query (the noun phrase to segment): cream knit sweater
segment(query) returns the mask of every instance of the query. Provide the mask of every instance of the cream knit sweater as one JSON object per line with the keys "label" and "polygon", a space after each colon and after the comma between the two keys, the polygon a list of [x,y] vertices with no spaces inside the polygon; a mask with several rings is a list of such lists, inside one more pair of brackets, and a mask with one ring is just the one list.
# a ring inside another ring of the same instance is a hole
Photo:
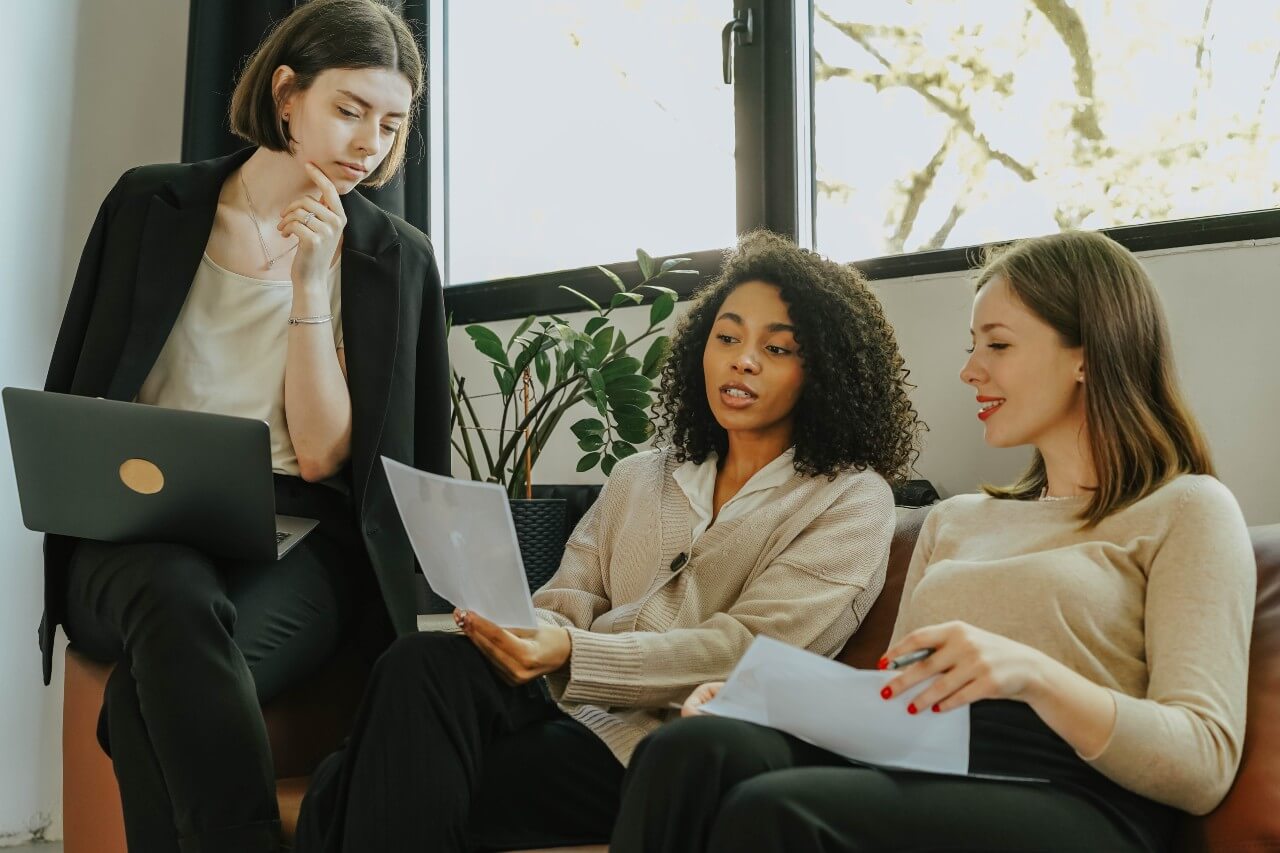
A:
{"label": "cream knit sweater", "polygon": [[694,511],[671,474],[678,465],[669,450],[642,453],[618,462],[599,498],[571,535],[559,571],[533,598],[542,620],[569,628],[573,649],[568,667],[548,677],[552,694],[564,710],[594,731],[625,765],[639,739],[676,713],[667,704],[682,701],[697,684],[725,678],[757,633],[828,656],[837,653],[859,624],[883,586],[895,520],[892,491],[875,471],[841,473],[833,480],[796,474],[775,489],[768,503],[737,518],[715,523],[691,545]]}
{"label": "cream knit sweater", "polygon": [[935,507],[923,524],[904,588],[894,639],[923,626],[957,619],[1036,648],[1112,692],[1117,716],[1110,740],[1098,755],[1083,757],[1113,781],[1148,798],[1198,814],[1209,812],[1227,793],[1239,764],[1245,727],[1246,686],[1256,578],[1252,547],[1242,513],[1230,492],[1213,477],[1185,475],[1085,531],[1077,517],[1085,499],[1053,501],[1000,500],[978,495],[956,496]]}

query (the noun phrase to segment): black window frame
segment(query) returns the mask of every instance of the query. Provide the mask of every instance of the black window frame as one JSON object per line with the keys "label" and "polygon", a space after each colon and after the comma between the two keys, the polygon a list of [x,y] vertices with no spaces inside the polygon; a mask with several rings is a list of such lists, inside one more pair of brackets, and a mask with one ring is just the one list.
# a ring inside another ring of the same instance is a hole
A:
{"label": "black window frame", "polygon": [[[813,163],[813,110],[801,116],[798,109],[795,51],[798,4],[804,3],[806,25],[812,34],[813,3],[808,0],[736,0],[731,11],[726,3],[725,20],[751,18],[750,43],[735,46],[733,58],[736,160],[736,226],[739,233],[762,227],[798,240],[801,232],[801,189],[798,185],[798,163],[802,152]],[[583,311],[582,302],[559,288],[564,284],[598,300],[608,300],[613,288],[594,266],[445,287],[445,303],[455,325]],[[1139,252],[1277,238],[1280,234],[1279,208],[1137,224],[1099,230],[1130,250]],[[851,262],[873,281],[966,271],[979,264],[986,245],[997,245],[1030,235],[1020,235],[992,243],[871,258]],[[668,283],[683,299],[720,272],[724,247],[677,253],[691,258],[702,276],[681,276]],[[630,286],[642,280],[637,262],[602,263]],[[806,233],[815,234],[814,206],[809,204]],[[810,122],[805,134],[797,133],[800,120]],[[809,104],[813,103],[813,75],[809,73]],[[809,140],[810,151],[799,152],[800,140]]]}

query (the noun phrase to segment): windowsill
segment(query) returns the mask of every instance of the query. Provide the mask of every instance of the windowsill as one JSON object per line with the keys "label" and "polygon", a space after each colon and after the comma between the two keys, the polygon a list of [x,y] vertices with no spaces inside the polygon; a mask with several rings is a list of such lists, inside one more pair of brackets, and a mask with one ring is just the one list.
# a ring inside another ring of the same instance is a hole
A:
{"label": "windowsill", "polygon": [[[445,289],[446,310],[455,326],[529,316],[579,312],[585,309],[582,302],[559,287],[564,284],[606,303],[615,290],[595,266],[586,268],[454,286]],[[1215,216],[1135,225],[1101,230],[1134,253],[1280,237],[1280,208]],[[983,246],[971,246],[882,257],[853,262],[871,280],[888,280],[971,270],[981,263]],[[677,291],[683,300],[719,273],[723,257],[722,249],[687,253],[701,276],[671,276],[660,283]],[[637,265],[633,262],[606,265],[630,287],[641,280]]]}

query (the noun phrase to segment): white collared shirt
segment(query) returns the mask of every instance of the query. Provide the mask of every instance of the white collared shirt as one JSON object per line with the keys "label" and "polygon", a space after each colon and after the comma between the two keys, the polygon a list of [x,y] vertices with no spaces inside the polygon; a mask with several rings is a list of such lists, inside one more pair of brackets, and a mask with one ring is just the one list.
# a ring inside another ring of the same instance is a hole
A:
{"label": "white collared shirt", "polygon": [[[696,523],[693,527],[691,541],[695,542],[711,525],[714,514],[714,497],[718,459],[717,453],[711,452],[701,464],[688,460],[675,470],[672,476],[688,500],[696,516]],[[794,476],[794,447],[788,449],[753,475],[732,498],[724,504],[715,520],[722,522],[744,515],[766,502],[774,489]]]}

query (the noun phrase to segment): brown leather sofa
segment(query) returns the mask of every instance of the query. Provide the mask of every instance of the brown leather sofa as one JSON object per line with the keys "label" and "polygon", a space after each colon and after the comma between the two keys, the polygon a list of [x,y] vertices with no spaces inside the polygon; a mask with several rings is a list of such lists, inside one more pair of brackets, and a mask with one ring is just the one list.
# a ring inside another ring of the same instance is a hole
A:
{"label": "brown leather sofa", "polygon": [[[1258,594],[1251,655],[1247,732],[1242,766],[1233,787],[1223,803],[1209,816],[1183,819],[1178,838],[1179,853],[1280,850],[1280,523],[1251,529],[1258,569]],[[95,723],[108,668],[87,661],[72,650],[67,655],[64,730],[64,853],[125,853],[118,791],[109,762],[95,740]],[[265,711],[275,757],[282,819],[291,833],[305,787],[305,774],[339,741],[354,712],[364,674],[354,659],[339,659],[307,684],[271,704]],[[911,551],[928,508],[900,510],[885,588],[861,627],[838,657],[843,663],[864,668],[874,667],[890,636]],[[600,853],[605,847],[573,847],[579,853]]]}

